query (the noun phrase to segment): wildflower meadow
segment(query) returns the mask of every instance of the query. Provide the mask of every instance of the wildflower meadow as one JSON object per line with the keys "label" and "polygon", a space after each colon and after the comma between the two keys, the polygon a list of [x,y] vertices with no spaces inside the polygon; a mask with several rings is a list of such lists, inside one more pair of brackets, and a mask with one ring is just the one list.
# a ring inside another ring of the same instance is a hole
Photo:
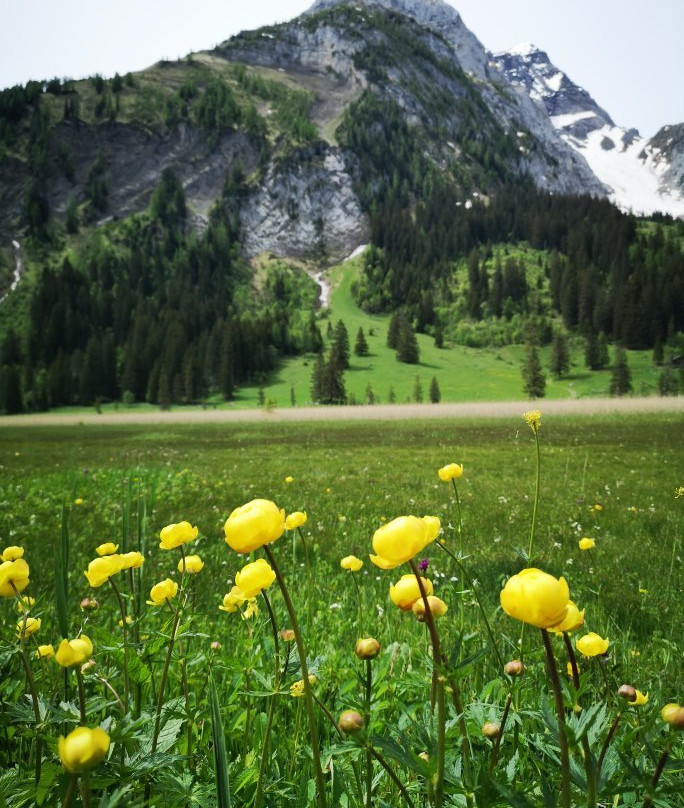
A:
{"label": "wildflower meadow", "polygon": [[0,806],[294,808],[432,808],[684,806],[684,724],[682,526],[684,522],[683,441],[679,415],[552,418],[532,409],[513,419],[430,422],[221,425],[6,428],[0,432]]}

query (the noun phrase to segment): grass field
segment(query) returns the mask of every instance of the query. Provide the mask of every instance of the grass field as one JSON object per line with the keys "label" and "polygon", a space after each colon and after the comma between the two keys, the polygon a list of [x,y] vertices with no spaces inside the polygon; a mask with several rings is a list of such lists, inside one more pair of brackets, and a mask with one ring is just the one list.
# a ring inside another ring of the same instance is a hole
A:
{"label": "grass field", "polygon": [[[526,566],[536,478],[535,441],[523,419],[429,422],[284,424],[7,428],[0,430],[0,546],[22,545],[31,569],[30,594],[38,600],[31,613],[43,619],[36,641],[57,645],[62,635],[55,606],[55,564],[64,534],[68,539],[68,626],[72,636],[81,630],[92,638],[97,666],[83,675],[86,722],[109,732],[113,749],[104,763],[79,780],[82,801],[89,787],[109,805],[218,805],[216,717],[208,699],[209,670],[214,671],[233,805],[320,805],[304,700],[290,697],[289,686],[302,675],[295,650],[276,652],[266,609],[246,621],[217,609],[247,557],[236,555],[223,541],[223,524],[233,509],[257,497],[274,501],[288,513],[301,510],[309,516],[301,535],[290,531],[271,546],[291,593],[317,681],[315,718],[329,805],[364,805],[366,786],[354,782],[365,770],[369,745],[390,762],[407,792],[391,780],[377,760],[372,765],[374,805],[440,801],[425,783],[438,783],[439,721],[430,712],[430,655],[425,629],[391,603],[387,590],[409,567],[384,572],[368,562],[373,532],[402,513],[440,517],[445,546],[458,555],[458,509],[453,487],[437,478],[437,468],[454,461],[465,465],[457,485],[463,525],[463,557],[458,564],[434,543],[425,548],[429,577],[450,611],[438,622],[448,679],[444,806],[542,805],[548,783],[558,784],[557,728],[537,630],[528,626],[524,649],[528,672],[513,689],[496,659],[516,657],[521,624],[499,608],[499,593],[507,578]],[[658,716],[663,703],[683,701],[681,499],[674,492],[683,483],[681,417],[674,415],[542,419],[540,496],[533,556],[534,566],[567,579],[572,599],[586,611],[586,624],[572,639],[590,630],[611,641],[607,656],[579,661],[582,684],[576,693],[566,677],[562,642],[556,644],[566,703],[584,703],[583,719],[569,719],[573,805],[587,805],[589,775],[616,716],[624,714],[596,783],[603,804],[641,805],[662,749],[673,748],[658,788],[657,806],[681,806],[681,744]],[[4,597],[0,660],[5,684],[0,722],[0,806],[34,804],[35,726],[13,626],[17,607]],[[63,772],[55,750],[56,737],[83,723],[76,682],[50,660],[33,660],[43,745],[41,805],[62,804],[74,778]],[[186,551],[200,554],[206,566],[189,587],[175,645],[172,610],[143,605],[151,586],[167,577],[178,580],[178,552],[157,549],[160,529],[183,519],[199,527],[199,537]],[[99,543],[110,541],[144,552],[144,566],[121,585],[127,614],[133,614],[125,662],[115,597],[107,586],[92,590],[83,574]],[[364,699],[367,668],[352,652],[357,637],[375,636],[384,649],[373,663],[371,712]],[[356,708],[371,725],[367,732],[341,739],[324,715]],[[484,721],[501,722],[507,694],[513,694],[511,718],[492,765],[493,745],[480,731]],[[172,648],[158,743],[150,739],[167,646]],[[615,691],[624,681],[650,694],[647,705],[625,709]],[[102,676],[120,693],[126,663],[132,692],[128,712],[102,686]],[[274,582],[268,590],[278,627],[292,625]],[[360,573],[343,572],[338,562],[350,553],[365,561]],[[77,607],[83,597],[94,595],[101,601],[101,610],[89,615]],[[494,632],[494,649],[477,606],[478,598]],[[594,538],[595,549],[579,551],[581,537]],[[455,687],[465,707],[459,720]],[[592,746],[587,771],[584,742]],[[60,529],[65,504],[66,534]]]}

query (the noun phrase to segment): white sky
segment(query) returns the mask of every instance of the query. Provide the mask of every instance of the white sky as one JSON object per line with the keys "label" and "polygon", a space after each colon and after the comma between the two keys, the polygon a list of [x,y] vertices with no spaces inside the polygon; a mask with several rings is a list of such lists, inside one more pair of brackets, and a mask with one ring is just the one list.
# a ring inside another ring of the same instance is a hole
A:
{"label": "white sky", "polygon": [[[594,96],[620,126],[635,126],[645,135],[653,135],[662,125],[684,122],[684,0],[499,0],[448,0],[461,14],[466,24],[491,51],[503,50],[528,40],[547,51],[552,61]],[[105,76],[139,70],[162,58],[174,59],[194,50],[207,49],[239,31],[291,19],[309,7],[314,0],[88,0],[4,0],[0,20],[0,86],[5,87],[33,78],[82,77],[99,72]]]}

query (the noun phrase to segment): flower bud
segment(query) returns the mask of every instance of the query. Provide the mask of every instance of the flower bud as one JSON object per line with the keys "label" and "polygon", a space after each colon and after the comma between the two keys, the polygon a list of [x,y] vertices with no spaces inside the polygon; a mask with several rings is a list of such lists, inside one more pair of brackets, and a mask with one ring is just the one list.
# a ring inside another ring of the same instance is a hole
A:
{"label": "flower bud", "polygon": [[663,720],[675,729],[684,729],[684,707],[683,707],[676,703],[669,703],[662,708],[661,712],[661,716]]}
{"label": "flower bud", "polygon": [[419,757],[426,762],[429,762],[430,758],[428,753],[424,751],[420,753],[419,752]]}
{"label": "flower bud", "polygon": [[628,684],[624,684],[619,687],[618,692],[618,696],[632,703],[636,698],[636,689],[632,686]]}
{"label": "flower bud", "polygon": [[295,641],[295,632],[291,629],[283,629],[279,631],[279,635],[282,640],[287,643]]}
{"label": "flower bud", "polygon": [[96,666],[96,661],[91,658],[82,665],[80,669],[81,674],[85,674],[91,670]]}
{"label": "flower bud", "polygon": [[504,667],[504,671],[507,675],[512,676],[520,676],[524,674],[526,667],[522,661],[515,659],[517,660],[512,660],[506,663]]}
{"label": "flower bud", "polygon": [[221,643],[218,641],[213,641],[211,644],[211,650],[216,651],[220,650],[222,647]]}
{"label": "flower bud", "polygon": [[95,598],[90,597],[86,597],[81,600],[80,607],[83,611],[92,612],[97,611],[100,606],[99,601]]}
{"label": "flower bud", "polygon": [[355,648],[355,653],[358,658],[363,659],[372,659],[378,656],[381,649],[380,643],[375,639],[371,637],[366,638],[360,638],[357,642]]}
{"label": "flower bud", "polygon": [[350,734],[356,733],[363,729],[364,725],[364,720],[361,714],[353,710],[347,710],[342,712],[338,720],[338,726],[341,731]]}
{"label": "flower bud", "polygon": [[494,722],[486,722],[482,728],[482,734],[487,738],[491,740],[495,739],[499,736],[500,732],[500,725]]}

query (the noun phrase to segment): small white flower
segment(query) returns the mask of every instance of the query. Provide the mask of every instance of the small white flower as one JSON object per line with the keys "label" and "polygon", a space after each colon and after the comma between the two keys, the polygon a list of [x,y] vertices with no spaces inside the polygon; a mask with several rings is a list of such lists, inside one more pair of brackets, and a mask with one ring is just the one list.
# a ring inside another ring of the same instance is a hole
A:
{"label": "small white flower", "polygon": [[331,604],[329,608],[332,610],[337,610],[342,608],[341,604],[336,602]]}

